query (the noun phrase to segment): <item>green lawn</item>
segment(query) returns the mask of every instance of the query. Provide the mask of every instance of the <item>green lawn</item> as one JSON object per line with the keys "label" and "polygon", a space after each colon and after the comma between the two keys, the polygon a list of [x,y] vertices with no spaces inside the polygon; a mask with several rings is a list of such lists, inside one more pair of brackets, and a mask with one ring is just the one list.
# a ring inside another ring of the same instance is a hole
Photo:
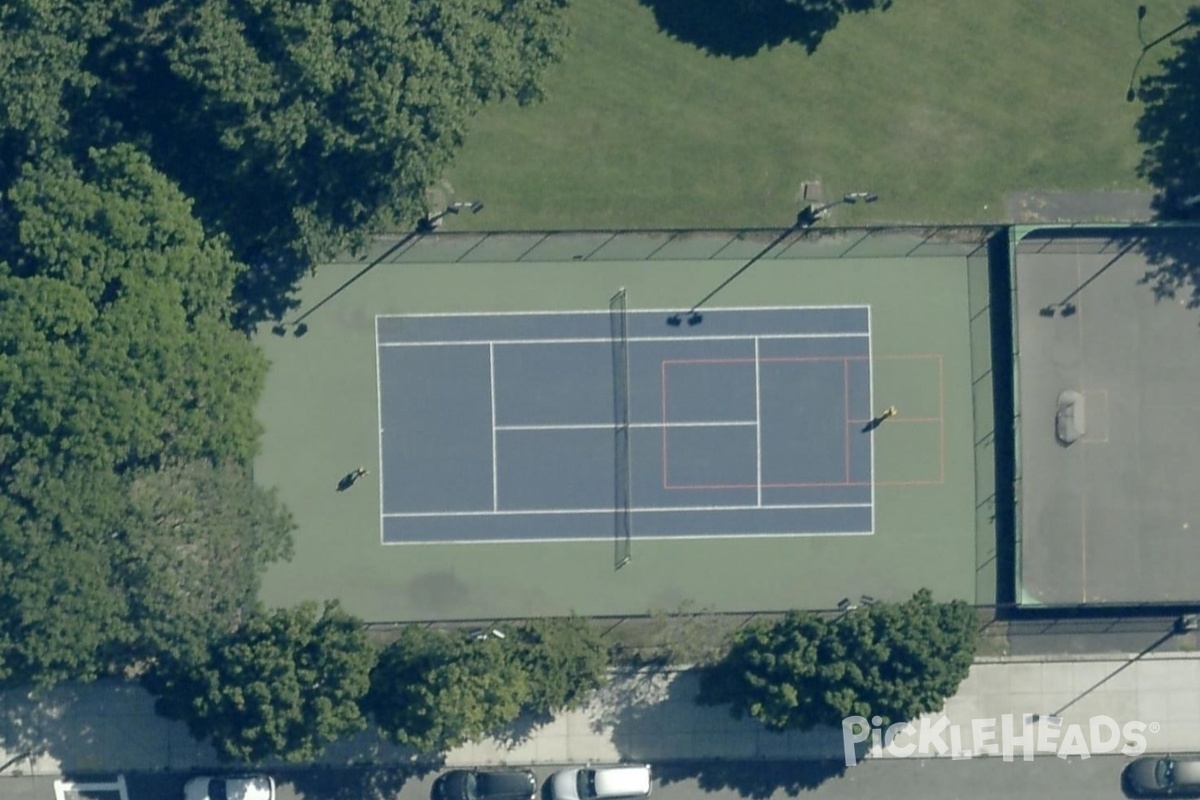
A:
{"label": "green lawn", "polygon": [[[1134,2],[1120,0],[1062,3],[1026,0],[900,0],[888,12],[845,17],[810,57],[800,45],[785,45],[744,60],[715,57],[659,31],[652,12],[634,0],[577,0],[569,14],[573,33],[565,61],[550,74],[548,101],[535,108],[492,108],[479,118],[448,180],[458,199],[483,199],[488,209],[478,217],[455,219],[451,226],[499,229],[783,225],[792,221],[802,180],[821,179],[828,196],[855,190],[875,190],[884,201],[866,208],[839,208],[837,225],[879,221],[956,222],[1004,220],[1004,196],[1022,190],[1092,190],[1145,188],[1134,172],[1141,153],[1134,129],[1139,107],[1123,99],[1138,45]],[[1155,2],[1145,22],[1150,38],[1180,21],[1186,0]],[[1155,69],[1156,58],[1149,57],[1142,72]]]}

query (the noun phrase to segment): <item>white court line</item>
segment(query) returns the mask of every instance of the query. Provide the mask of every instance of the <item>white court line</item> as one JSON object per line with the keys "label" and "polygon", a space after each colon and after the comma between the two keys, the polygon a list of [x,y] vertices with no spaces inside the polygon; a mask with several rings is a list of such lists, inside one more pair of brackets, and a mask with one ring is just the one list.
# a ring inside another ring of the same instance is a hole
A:
{"label": "white court line", "polygon": [[[563,310],[486,311],[482,312],[444,312],[377,315],[386,318],[422,318],[516,316],[606,315],[610,312],[606,309],[569,309]],[[779,306],[706,307],[705,313],[760,311],[791,311],[869,309],[869,304],[849,304],[845,305]],[[672,314],[679,313],[680,309],[649,308],[651,309],[633,309],[631,313],[638,314]]]}
{"label": "white court line", "polygon": [[[383,516],[389,518],[427,518],[456,517],[570,515],[602,514],[611,515],[624,509],[606,508],[592,508],[588,509],[541,509],[482,511],[414,512],[388,513]],[[786,504],[762,506],[752,505],[657,507],[635,508],[631,509],[632,513],[716,512],[727,511],[756,511],[779,510],[869,508],[869,503],[835,503],[833,504]]]}
{"label": "white court line", "polygon": [[[594,344],[612,344],[612,337],[595,337],[561,338],[502,339],[479,339],[388,342],[379,343],[381,347],[419,347],[424,346],[435,347],[501,345]],[[825,339],[860,338],[869,336],[869,332],[841,332],[837,333],[770,334],[762,335],[664,336],[629,337],[628,342],[681,342],[704,341],[750,341],[756,339]]]}
{"label": "white court line", "polygon": [[495,345],[489,345],[490,404],[491,408],[491,434],[492,456],[493,500],[493,511],[498,510],[498,479],[497,446],[496,403],[495,380]]}
{"label": "white court line", "polygon": [[378,469],[379,501],[381,518],[380,531],[381,542],[383,542],[385,533],[382,517],[385,509],[384,502],[383,449],[382,438],[383,434],[382,413],[381,369],[380,360],[379,337],[379,315],[375,315],[375,354],[377,397],[378,447]]}
{"label": "white court line", "polygon": [[[872,534],[876,529],[876,514],[875,507],[876,499],[875,476],[875,430],[873,429],[869,432],[870,460],[870,484],[871,528]],[[873,367],[874,363],[873,356],[871,330],[871,313],[870,306],[868,306],[867,322],[868,326],[868,336],[867,341],[868,345],[869,395],[869,415],[874,416],[875,412]]]}
{"label": "white court line", "polygon": [[755,421],[756,433],[757,505],[762,507],[762,455],[761,432],[761,402],[760,379],[759,337],[755,336],[754,341],[755,391],[755,409],[756,417]]}
{"label": "white court line", "polygon": [[[670,541],[730,539],[837,537],[869,536],[874,535],[873,531],[832,531],[830,532],[779,532],[757,533],[708,533],[681,535],[638,535],[639,541]],[[467,539],[448,541],[429,540],[384,542],[384,546],[402,546],[406,547],[429,546],[443,547],[461,545],[497,544],[514,545],[540,545],[550,543],[575,543],[579,542],[594,543],[605,539],[601,537],[555,537],[551,538],[506,539]]]}
{"label": "white court line", "polygon": [[98,782],[78,783],[70,781],[60,780],[54,780],[54,789],[56,800],[67,800],[66,794],[79,794],[91,792],[117,792],[121,800],[129,800],[126,783],[123,774],[118,776],[114,782]]}
{"label": "white court line", "polygon": [[[599,423],[595,424],[562,424],[498,425],[493,427],[498,431],[544,431],[571,430],[616,430],[619,426],[609,423]],[[676,422],[630,423],[628,428],[650,429],[675,428],[743,427],[754,426],[758,424],[754,421],[714,421],[710,422]]]}

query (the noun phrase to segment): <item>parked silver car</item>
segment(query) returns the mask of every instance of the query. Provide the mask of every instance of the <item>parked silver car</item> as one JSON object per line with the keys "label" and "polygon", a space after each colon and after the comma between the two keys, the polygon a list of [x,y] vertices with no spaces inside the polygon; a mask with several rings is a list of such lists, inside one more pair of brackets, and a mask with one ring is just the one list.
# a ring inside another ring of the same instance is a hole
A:
{"label": "parked silver car", "polygon": [[651,769],[649,765],[622,765],[595,768],[590,766],[559,771],[550,777],[550,787],[553,800],[628,800],[648,797],[651,792]]}

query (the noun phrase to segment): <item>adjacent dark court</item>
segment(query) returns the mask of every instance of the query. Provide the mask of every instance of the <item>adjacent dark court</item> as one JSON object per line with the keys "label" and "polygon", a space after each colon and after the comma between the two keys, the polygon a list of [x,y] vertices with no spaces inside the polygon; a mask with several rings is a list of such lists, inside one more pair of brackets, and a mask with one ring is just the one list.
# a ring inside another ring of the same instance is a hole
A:
{"label": "adjacent dark court", "polygon": [[[1020,494],[1019,599],[1029,605],[1184,603],[1200,598],[1194,571],[1200,551],[1200,470],[1196,467],[1195,399],[1200,393],[1200,355],[1196,311],[1189,306],[1190,296],[1173,296],[1169,271],[1197,261],[1196,232],[1190,229],[1077,230],[1048,228],[1026,231],[1015,247]],[[1058,436],[1059,400],[1065,391],[1076,393],[1077,440],[1067,445]]]}
{"label": "adjacent dark court", "polygon": [[377,317],[383,541],[389,544],[525,541],[604,540],[624,534],[640,539],[741,536],[863,535],[874,531],[870,316],[869,306],[706,310],[699,324],[669,325],[670,311],[630,311],[616,336],[613,314],[602,312],[410,315]]}

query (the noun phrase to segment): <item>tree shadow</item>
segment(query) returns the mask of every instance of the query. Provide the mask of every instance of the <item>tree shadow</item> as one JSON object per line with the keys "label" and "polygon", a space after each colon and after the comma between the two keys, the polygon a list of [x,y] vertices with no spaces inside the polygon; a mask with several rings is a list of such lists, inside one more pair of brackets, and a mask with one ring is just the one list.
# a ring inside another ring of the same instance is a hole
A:
{"label": "tree shadow", "polygon": [[[1157,302],[1176,302],[1190,309],[1200,308],[1200,220],[1193,222],[1175,222],[1169,225],[1149,225],[1137,227],[1088,228],[1085,236],[1097,242],[1091,255],[1109,255],[1108,259],[1084,275],[1080,283],[1062,296],[1051,298],[1051,302],[1038,312],[1042,317],[1072,317],[1077,311],[1075,303],[1080,293],[1131,253],[1145,262],[1146,269],[1136,282],[1148,288]],[[1027,243],[1052,242],[1063,234],[1053,229],[1028,234],[1022,241]]]}
{"label": "tree shadow", "polygon": [[394,800],[410,780],[423,778],[440,768],[440,763],[422,763],[393,768],[364,768],[313,770],[306,770],[283,774],[277,777],[278,782],[290,784],[297,795],[324,800]]}
{"label": "tree shadow", "polygon": [[802,44],[810,55],[815,51],[826,34],[834,29],[844,14],[889,9],[893,0],[640,0],[654,12],[659,29],[680,41],[693,45],[711,55],[739,58],[754,56],[764,48],[772,48],[788,42]]}
{"label": "tree shadow", "polygon": [[[1200,34],[1173,40],[1177,46],[1171,55],[1160,62],[1161,72],[1143,77],[1135,94],[1144,106],[1137,127],[1139,141],[1147,147],[1138,168],[1139,175],[1149,181],[1158,191],[1152,206],[1160,220],[1200,220],[1200,116],[1195,113],[1200,106]],[[1193,24],[1200,24],[1200,9],[1191,9],[1189,17]]]}
{"label": "tree shadow", "polygon": [[217,765],[215,751],[191,739],[183,725],[162,720],[155,715],[153,698],[135,682],[107,679],[84,685],[66,684],[35,692],[25,689],[7,689],[0,696],[0,749],[11,754],[2,775],[59,773],[77,775],[146,769],[149,761],[162,770],[172,766],[171,749],[178,746],[177,755],[189,768]]}
{"label": "tree shadow", "polygon": [[539,713],[535,714],[524,714],[491,733],[489,737],[495,740],[505,747],[510,749],[528,743],[539,729],[552,722],[555,718],[551,714]]}
{"label": "tree shadow", "polygon": [[775,761],[725,761],[697,760],[672,763],[657,767],[654,774],[665,785],[686,780],[695,780],[699,789],[705,792],[722,791],[733,791],[744,797],[756,800],[766,800],[782,792],[791,797],[815,790],[831,778],[840,778],[848,770],[843,761],[835,760]]}
{"label": "tree shadow", "polygon": [[[105,679],[89,684],[66,684],[32,694],[28,689],[10,689],[0,694],[0,751],[9,754],[0,764],[0,776],[61,773],[71,775],[128,772],[227,772],[232,766],[221,762],[210,743],[193,738],[186,724],[161,717],[156,713],[154,697],[135,681]],[[356,779],[346,782],[346,791],[322,790],[310,795],[335,800],[369,800],[395,797],[395,791],[406,779],[421,777],[442,766],[442,756],[422,753],[386,741],[373,726],[356,735],[331,743],[314,761],[315,768],[355,771]],[[294,771],[297,765],[279,761],[268,761],[259,766],[273,774]],[[297,780],[320,782],[323,778],[300,776]]]}
{"label": "tree shadow", "polygon": [[1165,302],[1177,301],[1189,308],[1200,308],[1200,226],[1194,227],[1184,227],[1154,230],[1139,243],[1139,250],[1149,266],[1139,282],[1151,290],[1156,301]]}
{"label": "tree shadow", "polygon": [[829,779],[842,775],[846,769],[841,731],[828,728],[774,734],[752,719],[733,720],[727,706],[703,707],[695,703],[700,681],[700,670],[646,670],[622,672],[594,697],[593,724],[597,730],[610,729],[622,761],[654,763],[656,777],[665,784],[694,780],[703,791],[732,790],[747,798],[764,799],[782,791],[791,796],[815,789]]}

